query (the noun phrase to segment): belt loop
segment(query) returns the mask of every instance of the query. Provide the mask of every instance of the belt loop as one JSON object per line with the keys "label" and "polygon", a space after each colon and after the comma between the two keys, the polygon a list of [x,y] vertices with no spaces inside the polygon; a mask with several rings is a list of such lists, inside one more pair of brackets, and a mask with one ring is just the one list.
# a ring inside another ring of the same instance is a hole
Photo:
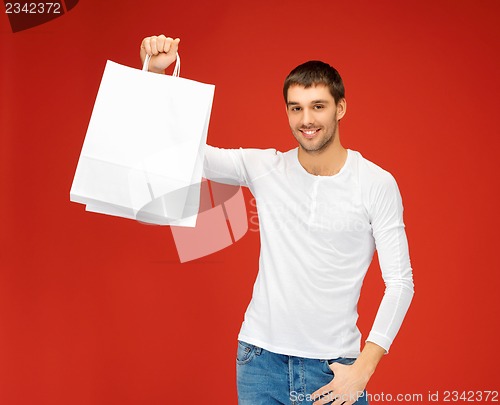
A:
{"label": "belt loop", "polygon": [[260,355],[262,350],[263,349],[257,346],[255,346],[255,353],[256,355]]}

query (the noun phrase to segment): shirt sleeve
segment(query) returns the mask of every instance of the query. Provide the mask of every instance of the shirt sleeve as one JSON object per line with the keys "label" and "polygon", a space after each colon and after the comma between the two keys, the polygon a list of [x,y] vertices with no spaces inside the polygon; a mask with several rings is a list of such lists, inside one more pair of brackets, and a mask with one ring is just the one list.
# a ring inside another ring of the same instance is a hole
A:
{"label": "shirt sleeve", "polygon": [[377,344],[385,349],[387,353],[402,323],[411,302],[414,292],[414,286],[407,239],[403,219],[403,208],[401,196],[395,179],[388,172],[384,172],[381,180],[374,183],[369,192],[370,208],[369,214],[382,275],[385,285],[385,291],[372,328],[366,340]]}
{"label": "shirt sleeve", "polygon": [[255,149],[251,148],[225,149],[206,145],[204,163],[204,177],[213,181],[226,184],[245,186],[251,188],[252,182],[261,177],[276,169],[279,164],[281,154],[274,149]]}
{"label": "shirt sleeve", "polygon": [[246,173],[243,155],[243,149],[224,149],[206,145],[204,163],[204,175],[207,179],[226,184],[248,186],[248,177]]}

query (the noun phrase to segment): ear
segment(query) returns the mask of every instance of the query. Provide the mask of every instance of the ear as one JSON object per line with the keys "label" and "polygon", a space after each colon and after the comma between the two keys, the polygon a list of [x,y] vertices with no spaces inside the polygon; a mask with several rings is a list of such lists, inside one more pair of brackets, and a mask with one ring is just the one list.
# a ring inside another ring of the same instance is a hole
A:
{"label": "ear", "polygon": [[346,113],[346,110],[347,106],[345,98],[342,98],[337,104],[336,106],[337,110],[337,120],[339,120],[343,118]]}

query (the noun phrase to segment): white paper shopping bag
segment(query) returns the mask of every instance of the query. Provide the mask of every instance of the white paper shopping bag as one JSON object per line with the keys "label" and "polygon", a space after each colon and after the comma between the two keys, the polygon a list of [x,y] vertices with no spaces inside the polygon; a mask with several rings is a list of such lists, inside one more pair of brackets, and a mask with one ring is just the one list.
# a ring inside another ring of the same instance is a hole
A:
{"label": "white paper shopping bag", "polygon": [[87,210],[162,225],[195,226],[199,203],[199,195],[206,138],[215,86],[178,77],[180,66],[180,59],[178,55],[173,77],[147,72],[148,56],[142,71],[108,61],[102,79],[70,192],[71,201],[87,204]]}

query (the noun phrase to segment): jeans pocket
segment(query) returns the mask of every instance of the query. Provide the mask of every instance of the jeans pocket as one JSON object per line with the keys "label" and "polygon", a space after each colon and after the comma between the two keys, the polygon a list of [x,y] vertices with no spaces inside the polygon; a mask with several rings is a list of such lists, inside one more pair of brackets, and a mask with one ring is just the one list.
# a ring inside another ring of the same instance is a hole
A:
{"label": "jeans pocket", "polygon": [[323,364],[323,371],[329,374],[333,375],[333,371],[331,370],[330,365],[334,363],[337,363],[345,365],[352,365],[356,360],[356,358],[340,357],[338,358],[326,360],[322,360]]}
{"label": "jeans pocket", "polygon": [[251,344],[242,341],[238,341],[238,346],[236,360],[237,364],[240,365],[246,364],[250,362],[254,356],[255,354],[255,346]]}

